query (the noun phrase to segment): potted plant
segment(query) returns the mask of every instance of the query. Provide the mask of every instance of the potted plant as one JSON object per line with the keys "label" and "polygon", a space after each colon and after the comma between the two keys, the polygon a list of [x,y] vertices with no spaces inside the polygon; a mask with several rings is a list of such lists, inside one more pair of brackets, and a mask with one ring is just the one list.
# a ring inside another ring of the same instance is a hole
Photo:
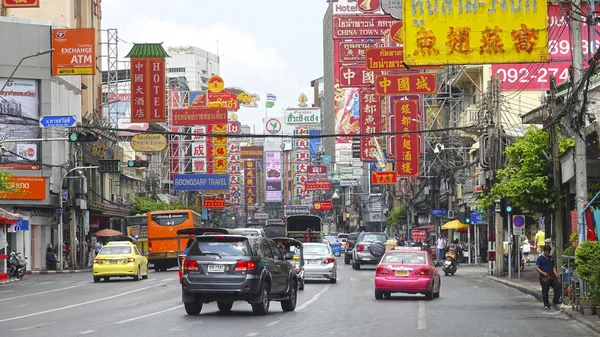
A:
{"label": "potted plant", "polygon": [[587,283],[587,293],[582,296],[581,304],[584,315],[592,315],[596,305],[600,305],[600,288],[598,290],[600,277],[600,264],[597,262],[600,261],[600,242],[594,241],[585,241],[575,249],[575,257],[576,271],[580,278]]}

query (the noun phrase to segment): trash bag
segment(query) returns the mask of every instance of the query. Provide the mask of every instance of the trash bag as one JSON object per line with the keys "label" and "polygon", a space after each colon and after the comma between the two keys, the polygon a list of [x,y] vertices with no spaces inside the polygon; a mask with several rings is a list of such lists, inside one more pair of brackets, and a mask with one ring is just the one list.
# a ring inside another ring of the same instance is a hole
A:
{"label": "trash bag", "polygon": [[369,250],[372,256],[379,257],[383,256],[386,250],[386,245],[384,242],[380,241],[375,241],[370,245]]}

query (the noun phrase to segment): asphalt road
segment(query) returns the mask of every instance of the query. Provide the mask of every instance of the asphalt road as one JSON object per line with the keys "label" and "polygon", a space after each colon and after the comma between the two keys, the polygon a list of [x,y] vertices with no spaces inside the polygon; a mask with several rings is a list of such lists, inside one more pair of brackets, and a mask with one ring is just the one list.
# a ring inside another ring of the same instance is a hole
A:
{"label": "asphalt road", "polygon": [[90,273],[47,275],[26,275],[23,281],[0,286],[0,336],[8,337],[59,336],[137,336],[142,337],[193,336],[266,336],[289,337],[314,336],[354,336],[358,337],[379,336],[475,336],[479,337],[524,336],[598,336],[584,326],[556,311],[544,311],[542,304],[530,296],[488,280],[479,268],[462,267],[454,277],[442,277],[441,298],[426,302],[422,296],[395,296],[388,300],[375,300],[373,292],[374,267],[354,271],[340,259],[338,284],[310,283],[300,295],[296,312],[284,314],[276,302],[272,302],[270,315],[261,317],[253,316],[250,306],[243,302],[236,303],[230,314],[220,314],[215,304],[204,305],[201,316],[186,316],[180,298],[180,289],[176,271],[150,273],[148,281],[119,280],[94,284]]}

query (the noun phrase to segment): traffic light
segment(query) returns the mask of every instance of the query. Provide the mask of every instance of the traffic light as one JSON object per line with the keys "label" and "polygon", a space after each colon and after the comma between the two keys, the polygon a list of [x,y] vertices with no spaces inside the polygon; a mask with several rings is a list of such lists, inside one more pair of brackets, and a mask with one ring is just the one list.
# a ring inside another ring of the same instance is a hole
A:
{"label": "traffic light", "polygon": [[120,160],[99,160],[99,172],[102,173],[120,173],[121,171],[121,164]]}
{"label": "traffic light", "polygon": [[506,198],[505,205],[505,211],[510,214],[513,211],[512,202],[510,198]]}
{"label": "traffic light", "polygon": [[127,167],[130,168],[136,168],[145,167],[145,168],[149,167],[149,161],[143,160],[128,160],[127,163]]}
{"label": "traffic light", "polygon": [[465,222],[466,224],[470,224],[471,222],[471,213],[472,212],[469,211],[465,212]]}
{"label": "traffic light", "polygon": [[85,142],[94,142],[98,140],[98,139],[97,135],[91,132],[70,132],[69,135],[69,141],[72,142],[78,143]]}

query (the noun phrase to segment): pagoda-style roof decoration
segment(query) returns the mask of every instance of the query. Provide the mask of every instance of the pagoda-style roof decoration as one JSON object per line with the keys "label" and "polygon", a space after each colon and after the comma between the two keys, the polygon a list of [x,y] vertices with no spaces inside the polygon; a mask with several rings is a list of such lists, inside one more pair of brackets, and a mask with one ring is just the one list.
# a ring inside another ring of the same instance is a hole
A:
{"label": "pagoda-style roof decoration", "polygon": [[170,57],[162,46],[162,42],[160,43],[147,43],[139,44],[135,43],[130,51],[126,57],[129,58],[163,58]]}

